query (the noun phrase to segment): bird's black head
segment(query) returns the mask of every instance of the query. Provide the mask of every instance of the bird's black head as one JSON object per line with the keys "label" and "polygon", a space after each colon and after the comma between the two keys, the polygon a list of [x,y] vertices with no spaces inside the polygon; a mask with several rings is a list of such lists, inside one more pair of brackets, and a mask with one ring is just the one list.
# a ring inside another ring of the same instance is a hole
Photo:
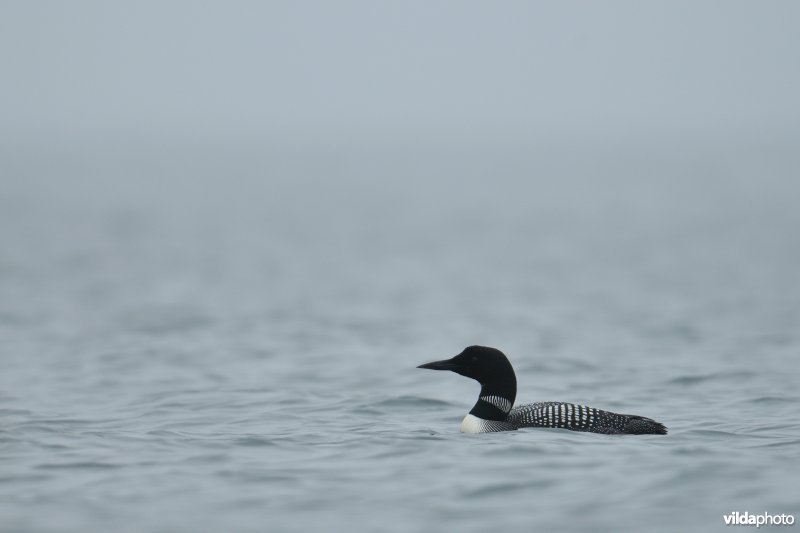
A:
{"label": "bird's black head", "polygon": [[501,351],[494,348],[479,346],[471,346],[466,348],[458,355],[450,359],[423,364],[417,367],[438,370],[449,370],[478,381],[483,387],[482,394],[501,394],[513,402],[516,392],[516,378],[512,367],[508,359]]}

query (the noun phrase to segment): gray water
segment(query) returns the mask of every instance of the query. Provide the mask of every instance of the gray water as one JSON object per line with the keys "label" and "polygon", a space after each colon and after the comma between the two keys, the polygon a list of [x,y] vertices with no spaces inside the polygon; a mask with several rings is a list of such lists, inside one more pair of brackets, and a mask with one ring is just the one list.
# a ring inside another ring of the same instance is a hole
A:
{"label": "gray water", "polygon": [[[797,152],[772,140],[697,142],[674,138],[579,145],[471,138],[439,140],[386,135],[371,138],[297,142],[257,139],[250,143],[154,141],[37,146],[5,152],[0,215],[0,528],[4,531],[475,531],[709,531],[725,529],[721,515],[739,511],[800,514],[799,332],[800,308],[800,220]],[[501,347],[518,373],[518,402],[561,400],[651,417],[669,426],[669,436],[609,436],[539,429],[484,435],[460,435],[458,425],[477,397],[478,384],[454,374],[415,369],[417,364],[454,355],[470,343]]]}

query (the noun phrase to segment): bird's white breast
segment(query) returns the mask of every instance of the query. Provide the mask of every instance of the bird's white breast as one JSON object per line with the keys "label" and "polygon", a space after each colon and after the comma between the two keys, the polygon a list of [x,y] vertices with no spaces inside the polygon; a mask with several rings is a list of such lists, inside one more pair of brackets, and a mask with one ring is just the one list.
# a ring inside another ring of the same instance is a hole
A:
{"label": "bird's white breast", "polygon": [[484,420],[481,419],[471,414],[467,414],[463,420],[460,427],[460,431],[463,433],[485,433]]}

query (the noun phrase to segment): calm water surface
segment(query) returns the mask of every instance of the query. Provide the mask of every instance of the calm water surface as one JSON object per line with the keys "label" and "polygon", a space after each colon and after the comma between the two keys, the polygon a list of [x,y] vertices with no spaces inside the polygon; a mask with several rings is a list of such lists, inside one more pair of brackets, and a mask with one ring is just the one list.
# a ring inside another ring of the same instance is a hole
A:
{"label": "calm water surface", "polygon": [[[532,152],[514,147],[408,144],[401,146],[297,148],[264,153],[252,148],[218,148],[137,146],[63,147],[43,156],[34,148],[5,154],[0,216],[0,531],[436,531],[724,531],[722,515],[735,511],[800,514],[800,231],[797,155],[768,147],[690,147],[631,150],[609,148],[575,157],[573,147]],[[520,402],[560,400],[649,416],[669,426],[669,436],[621,437],[543,430],[471,436],[457,433],[460,421],[477,396],[478,384],[456,375],[417,370],[417,364],[454,355],[476,342],[504,349],[517,369]]]}

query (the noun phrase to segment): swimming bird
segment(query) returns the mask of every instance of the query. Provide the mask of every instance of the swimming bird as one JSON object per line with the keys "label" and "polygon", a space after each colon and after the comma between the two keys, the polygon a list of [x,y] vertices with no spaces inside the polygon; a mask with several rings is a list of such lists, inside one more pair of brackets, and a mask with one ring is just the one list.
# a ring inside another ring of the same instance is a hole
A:
{"label": "swimming bird", "polygon": [[461,433],[483,433],[515,430],[527,427],[560,428],[569,430],[608,434],[667,434],[667,428],[662,424],[646,417],[614,413],[586,406],[559,402],[540,402],[513,407],[517,390],[516,377],[512,366],[505,354],[498,349],[481,346],[469,346],[453,358],[424,364],[417,367],[438,370],[449,370],[478,381],[482,386],[478,401],[461,423]]}

